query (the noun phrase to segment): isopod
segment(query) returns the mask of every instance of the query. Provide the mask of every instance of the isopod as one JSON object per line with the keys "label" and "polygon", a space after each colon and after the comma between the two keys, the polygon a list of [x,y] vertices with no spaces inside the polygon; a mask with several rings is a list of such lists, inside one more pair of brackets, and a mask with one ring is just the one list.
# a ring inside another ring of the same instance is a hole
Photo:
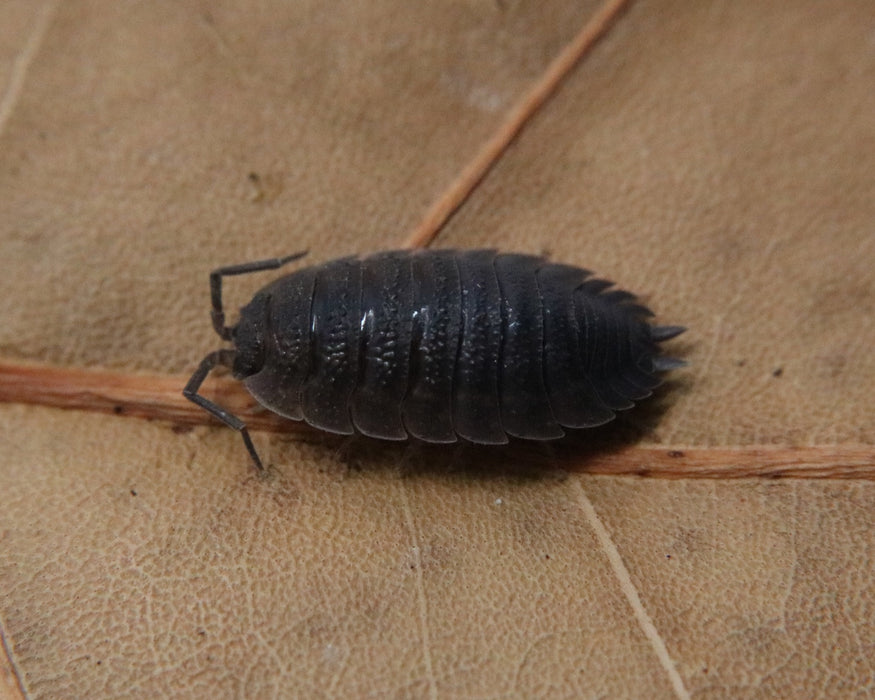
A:
{"label": "isopod", "polygon": [[683,361],[660,354],[659,343],[683,333],[683,326],[653,326],[648,320],[653,314],[632,295],[578,267],[550,262],[541,257],[484,250],[385,251],[365,257],[346,257],[297,270],[264,286],[241,311],[237,325],[226,326],[222,300],[222,277],[279,268],[306,253],[219,268],[210,274],[213,329],[234,347],[208,353],[185,386],[183,395],[240,433],[256,466],[263,467],[243,421],[197,392],[209,372],[217,366],[228,366],[259,403],[276,413],[329,432],[348,435],[356,432],[384,440],[416,439],[431,443],[450,443],[460,439],[482,444],[505,444],[510,436],[533,440],[562,438],[566,430],[602,425],[647,396],[661,382],[657,374],[685,365]]}

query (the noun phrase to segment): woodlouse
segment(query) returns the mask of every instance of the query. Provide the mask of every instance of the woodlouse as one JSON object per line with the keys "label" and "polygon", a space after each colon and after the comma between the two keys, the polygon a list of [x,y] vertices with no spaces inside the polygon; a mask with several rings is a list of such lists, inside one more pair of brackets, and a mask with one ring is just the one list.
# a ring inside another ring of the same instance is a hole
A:
{"label": "woodlouse", "polygon": [[564,428],[586,428],[609,422],[618,410],[630,408],[661,382],[656,375],[686,363],[660,354],[659,343],[685,331],[681,326],[652,326],[647,319],[653,314],[632,295],[578,267],[554,263],[533,255],[500,253],[494,250],[424,250],[382,252],[362,258],[346,257],[301,269],[275,280],[256,293],[234,326],[226,326],[221,291],[224,276],[278,268],[304,254],[219,268],[210,274],[213,327],[234,348],[214,351],[204,358],[183,391],[185,396],[240,433],[257,467],[263,467],[242,420],[197,393],[208,372],[218,365],[227,366],[261,404],[279,414],[337,434],[359,433],[387,440],[402,440],[411,436],[427,442],[448,443],[461,438],[478,444],[505,444],[510,436],[543,441],[564,436]]}

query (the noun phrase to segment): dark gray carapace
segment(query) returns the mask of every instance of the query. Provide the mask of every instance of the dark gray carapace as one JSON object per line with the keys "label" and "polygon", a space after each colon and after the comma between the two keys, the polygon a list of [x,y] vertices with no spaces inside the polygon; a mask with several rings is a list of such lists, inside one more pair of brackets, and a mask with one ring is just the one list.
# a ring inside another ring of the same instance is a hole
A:
{"label": "dark gray carapace", "polygon": [[261,289],[242,310],[236,326],[226,326],[221,293],[222,277],[278,268],[304,254],[220,268],[210,274],[213,325],[217,333],[235,346],[207,354],[187,384],[183,395],[240,433],[257,467],[263,467],[243,421],[196,392],[212,368],[226,365],[261,404],[280,415],[338,434],[360,433],[389,441],[413,438],[432,443],[450,443],[460,439],[482,444],[505,444],[510,436],[535,440],[562,438],[565,428],[587,428],[609,422],[618,410],[629,409],[661,382],[657,375],[686,363],[660,354],[659,343],[685,331],[681,326],[655,326],[647,322],[652,313],[632,295],[578,267],[552,263],[540,257],[483,250],[387,251],[362,258],[348,257],[305,268],[279,278]]}

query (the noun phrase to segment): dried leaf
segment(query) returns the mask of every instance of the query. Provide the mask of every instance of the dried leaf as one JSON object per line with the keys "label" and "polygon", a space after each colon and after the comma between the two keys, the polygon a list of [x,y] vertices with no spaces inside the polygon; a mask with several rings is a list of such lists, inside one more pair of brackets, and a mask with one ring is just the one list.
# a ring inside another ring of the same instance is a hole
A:
{"label": "dried leaf", "polygon": [[[402,244],[525,94],[601,6],[595,2],[403,3],[387,0],[346,7],[314,3],[125,5],[97,0],[91,3],[5,3],[0,10],[0,373],[6,405],[0,406],[0,632],[0,694],[11,697],[203,696],[588,697],[844,697],[871,694],[875,541],[873,299],[871,222],[875,219],[875,106],[871,3],[633,3],[525,127],[436,239],[439,246],[499,245],[582,264],[646,296],[664,322],[692,329],[672,346],[690,362],[649,405],[633,412],[580,453],[615,471],[664,472],[680,464],[722,465],[723,475],[840,473],[861,480],[661,480],[586,474],[572,447],[529,451],[411,450],[327,439],[308,432],[256,434],[270,468],[261,477],[252,470],[235,432],[213,426],[181,427],[169,386],[218,343],[209,326],[206,274],[214,266],[312,248],[314,260]],[[32,403],[108,409],[138,405],[154,422]],[[230,307],[245,302],[259,280],[235,280]]]}

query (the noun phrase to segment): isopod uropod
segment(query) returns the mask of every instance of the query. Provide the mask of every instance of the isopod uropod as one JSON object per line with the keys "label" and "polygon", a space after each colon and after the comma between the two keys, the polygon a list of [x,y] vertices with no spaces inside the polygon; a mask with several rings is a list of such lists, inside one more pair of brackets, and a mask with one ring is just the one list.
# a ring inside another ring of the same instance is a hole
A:
{"label": "isopod uropod", "polygon": [[228,366],[260,404],[281,415],[338,434],[360,433],[389,441],[413,438],[432,443],[450,443],[460,438],[478,444],[505,444],[510,436],[541,441],[562,437],[566,428],[586,428],[609,422],[618,410],[628,409],[661,382],[656,375],[686,363],[660,354],[659,343],[685,331],[681,326],[652,326],[647,319],[653,314],[632,295],[578,267],[554,263],[533,255],[500,253],[494,250],[424,250],[380,252],[363,258],[349,256],[292,272],[263,287],[242,310],[237,325],[226,326],[221,293],[222,277],[282,267],[303,254],[219,268],[210,274],[213,325],[217,333],[235,347],[208,353],[187,383],[183,395],[240,433],[256,466],[263,468],[243,421],[196,392],[214,366]]}

